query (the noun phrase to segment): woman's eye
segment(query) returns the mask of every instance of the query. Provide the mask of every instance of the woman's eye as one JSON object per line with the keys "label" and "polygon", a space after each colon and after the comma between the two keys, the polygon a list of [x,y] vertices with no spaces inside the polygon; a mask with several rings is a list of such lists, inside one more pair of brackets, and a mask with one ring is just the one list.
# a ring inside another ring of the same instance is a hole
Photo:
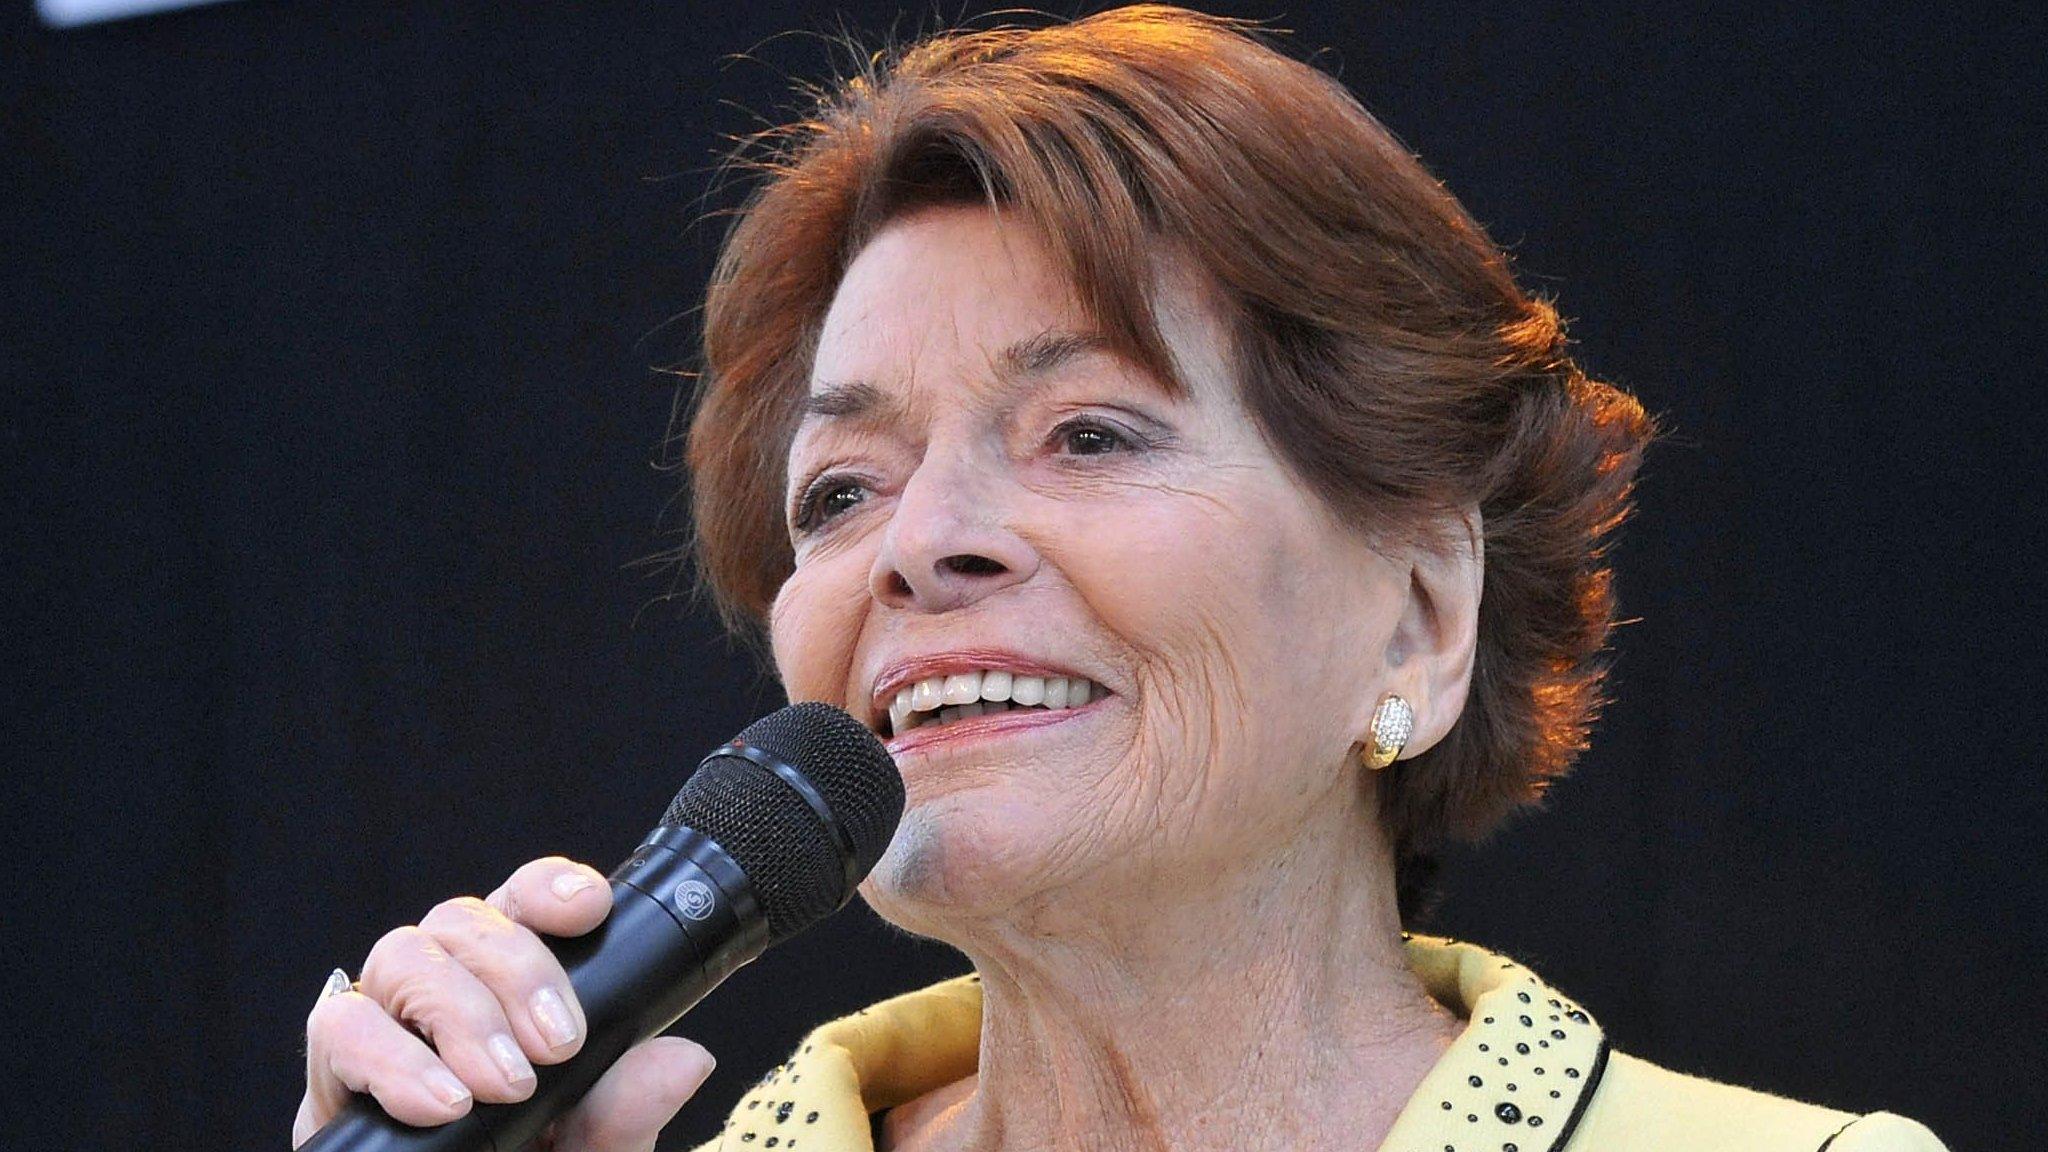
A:
{"label": "woman's eye", "polygon": [[813,481],[799,501],[793,522],[795,528],[801,532],[808,532],[816,529],[859,504],[865,497],[865,489],[860,482],[844,476],[827,475]]}
{"label": "woman's eye", "polygon": [[1071,454],[1082,456],[1108,454],[1133,447],[1131,438],[1121,431],[1095,420],[1075,420],[1061,425],[1054,431],[1054,439]]}

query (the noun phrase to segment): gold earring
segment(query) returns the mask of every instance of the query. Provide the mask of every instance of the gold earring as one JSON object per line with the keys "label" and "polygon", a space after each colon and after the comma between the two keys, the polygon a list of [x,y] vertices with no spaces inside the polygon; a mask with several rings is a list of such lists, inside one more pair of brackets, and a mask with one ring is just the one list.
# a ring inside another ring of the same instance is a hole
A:
{"label": "gold earring", "polygon": [[1381,700],[1373,717],[1369,744],[1361,758],[1367,768],[1375,771],[1383,769],[1395,761],[1414,729],[1415,716],[1412,707],[1399,695],[1388,693]]}

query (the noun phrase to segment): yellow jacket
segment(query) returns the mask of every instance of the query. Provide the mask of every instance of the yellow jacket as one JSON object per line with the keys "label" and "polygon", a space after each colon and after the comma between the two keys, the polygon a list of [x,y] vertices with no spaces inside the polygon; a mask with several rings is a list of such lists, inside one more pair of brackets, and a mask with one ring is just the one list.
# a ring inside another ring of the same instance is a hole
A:
{"label": "yellow jacket", "polygon": [[[1946,1152],[1932,1132],[1915,1121],[1883,1111],[1858,1115],[1674,1072],[1612,1050],[1597,1020],[1519,963],[1466,942],[1412,934],[1405,936],[1409,963],[1434,998],[1469,1022],[1401,1111],[1380,1152],[1857,1152]],[[965,976],[883,1002],[812,1031],[794,1055],[742,1098],[719,1137],[698,1152],[873,1152],[871,1116],[973,1073],[978,1057],[982,994],[975,977]]]}

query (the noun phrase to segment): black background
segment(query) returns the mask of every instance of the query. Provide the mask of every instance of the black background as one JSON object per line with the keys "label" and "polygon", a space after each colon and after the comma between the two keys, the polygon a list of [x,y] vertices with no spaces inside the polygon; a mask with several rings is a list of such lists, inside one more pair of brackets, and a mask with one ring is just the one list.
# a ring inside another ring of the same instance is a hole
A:
{"label": "black background", "polygon": [[[802,5],[245,2],[65,33],[38,28],[24,2],[0,13],[0,459],[5,485],[6,1084],[7,1147],[285,1147],[299,1088],[302,1019],[326,973],[448,894],[486,890],[522,859],[557,851],[610,867],[646,829],[696,756],[781,700],[660,572],[634,567],[683,527],[657,459],[682,361],[719,224],[703,224],[722,138],[780,115],[791,80],[825,73],[827,44],[789,30],[888,29],[898,10]],[[1919,1117],[1957,1149],[2031,1149],[2043,1118],[2044,768],[2040,691],[2044,268],[2044,23],[2039,10],[1758,5],[1409,5],[1326,2],[1213,9],[1279,19],[1417,150],[1566,311],[1591,369],[1635,391],[1676,430],[1646,467],[1641,514],[1623,548],[1617,704],[1550,811],[1453,860],[1437,929],[1507,950],[1593,1009],[1620,1047],[1660,1063],[1836,1106]],[[859,910],[753,965],[685,1023],[723,1059],[707,1092],[670,1130],[678,1147],[713,1130],[728,1103],[812,1022],[963,967],[945,948],[907,941]]]}

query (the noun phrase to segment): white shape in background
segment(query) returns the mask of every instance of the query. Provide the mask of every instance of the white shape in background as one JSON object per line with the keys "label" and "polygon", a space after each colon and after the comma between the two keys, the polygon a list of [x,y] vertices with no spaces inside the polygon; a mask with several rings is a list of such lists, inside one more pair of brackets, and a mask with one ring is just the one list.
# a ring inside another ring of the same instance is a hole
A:
{"label": "white shape in background", "polygon": [[62,28],[102,22],[216,2],[216,0],[36,0],[36,9],[42,20],[50,26]]}

